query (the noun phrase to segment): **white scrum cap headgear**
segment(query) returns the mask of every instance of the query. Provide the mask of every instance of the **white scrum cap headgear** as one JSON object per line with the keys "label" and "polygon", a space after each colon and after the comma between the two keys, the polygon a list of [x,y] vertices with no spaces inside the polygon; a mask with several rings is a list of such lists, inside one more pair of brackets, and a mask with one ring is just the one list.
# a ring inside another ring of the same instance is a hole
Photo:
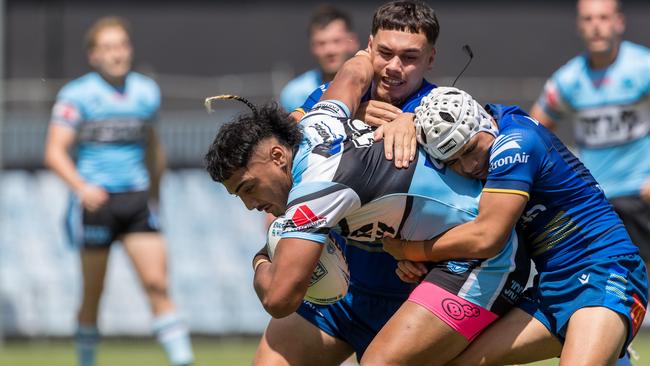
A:
{"label": "white scrum cap headgear", "polygon": [[459,89],[451,87],[439,87],[433,89],[427,96],[423,97],[420,104],[415,110],[416,135],[418,142],[422,145],[429,155],[438,160],[447,160],[456,153],[478,132],[487,132],[496,137],[498,131],[492,122],[492,118],[479,103],[474,100],[469,94]]}

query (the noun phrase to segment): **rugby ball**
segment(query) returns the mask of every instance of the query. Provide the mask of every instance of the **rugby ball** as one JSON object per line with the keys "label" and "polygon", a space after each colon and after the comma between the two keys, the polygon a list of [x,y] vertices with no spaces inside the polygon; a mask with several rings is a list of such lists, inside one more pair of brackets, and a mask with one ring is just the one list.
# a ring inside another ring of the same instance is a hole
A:
{"label": "rugby ball", "polygon": [[[315,304],[325,305],[335,303],[346,295],[349,283],[349,272],[347,263],[344,255],[341,246],[346,244],[341,236],[334,234],[330,234],[327,241],[323,246],[323,250],[311,277],[309,286],[304,299]],[[267,249],[269,256],[272,260],[275,249],[282,236],[285,217],[278,217],[269,227],[267,238]]]}

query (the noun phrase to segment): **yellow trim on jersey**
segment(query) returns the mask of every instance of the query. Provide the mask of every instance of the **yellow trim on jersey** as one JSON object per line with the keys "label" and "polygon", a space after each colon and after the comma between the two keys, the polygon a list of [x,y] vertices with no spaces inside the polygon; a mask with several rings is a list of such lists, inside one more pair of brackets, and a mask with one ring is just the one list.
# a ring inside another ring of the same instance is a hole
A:
{"label": "yellow trim on jersey", "polygon": [[524,196],[529,200],[530,198],[529,193],[524,191],[516,190],[512,189],[508,189],[488,188],[484,188],[483,191],[487,192],[496,193],[500,193],[515,194],[519,195]]}
{"label": "yellow trim on jersey", "polygon": [[294,109],[294,112],[299,112],[303,115],[307,114],[306,113],[302,107],[297,107],[299,108]]}

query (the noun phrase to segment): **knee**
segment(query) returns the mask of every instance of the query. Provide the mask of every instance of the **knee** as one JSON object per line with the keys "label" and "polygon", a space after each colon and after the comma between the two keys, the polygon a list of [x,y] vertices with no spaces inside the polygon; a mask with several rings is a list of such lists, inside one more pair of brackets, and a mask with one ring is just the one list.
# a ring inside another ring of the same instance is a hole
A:
{"label": "knee", "polygon": [[161,278],[156,279],[148,279],[143,282],[143,286],[145,291],[149,297],[154,298],[166,298],[168,295],[168,288],[167,281]]}
{"label": "knee", "polygon": [[380,350],[370,350],[370,352],[366,351],[363,356],[360,362],[360,366],[375,366],[379,365],[386,366],[398,366],[402,364],[393,359],[389,353],[385,353]]}

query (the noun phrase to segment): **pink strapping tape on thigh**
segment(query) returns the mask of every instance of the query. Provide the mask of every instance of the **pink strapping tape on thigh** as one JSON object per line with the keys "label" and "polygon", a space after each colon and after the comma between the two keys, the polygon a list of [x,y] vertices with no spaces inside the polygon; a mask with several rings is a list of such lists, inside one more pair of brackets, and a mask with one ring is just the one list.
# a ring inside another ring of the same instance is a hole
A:
{"label": "pink strapping tape on thigh", "polygon": [[410,295],[408,300],[423,306],[471,342],[477,336],[489,325],[499,317],[496,314],[486,309],[449,292],[434,284],[427,282],[423,282],[416,287]]}

